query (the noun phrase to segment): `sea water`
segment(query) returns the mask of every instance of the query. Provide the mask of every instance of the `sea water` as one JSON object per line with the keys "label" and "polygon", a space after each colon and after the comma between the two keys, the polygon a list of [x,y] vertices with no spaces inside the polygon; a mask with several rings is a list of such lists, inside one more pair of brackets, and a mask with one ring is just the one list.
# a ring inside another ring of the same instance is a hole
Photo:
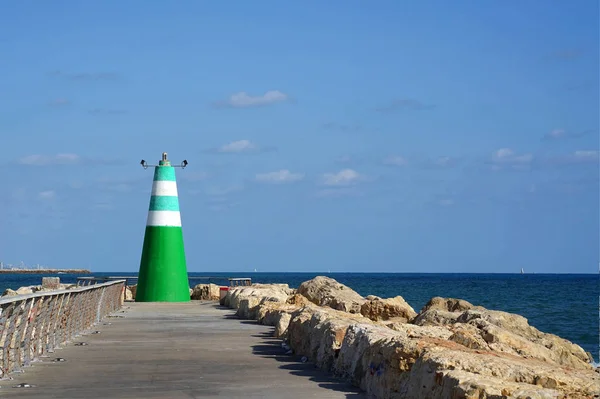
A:
{"label": "sea water", "polygon": [[[208,281],[193,278],[212,276],[211,282],[227,286],[227,277],[251,277],[253,282],[266,283],[286,283],[296,289],[301,283],[318,275],[326,275],[350,287],[363,296],[374,295],[385,298],[400,295],[418,312],[430,298],[437,296],[459,298],[490,309],[515,313],[526,317],[531,325],[544,332],[552,333],[580,345],[594,356],[596,363],[600,360],[599,352],[600,334],[599,318],[600,282],[599,275],[593,274],[450,274],[386,273],[190,273],[190,286]],[[40,279],[45,275],[0,274],[0,289],[42,284]],[[110,272],[112,273],[95,273],[94,276],[135,276],[136,273]],[[59,276],[64,283],[75,283],[77,276],[66,274]]]}

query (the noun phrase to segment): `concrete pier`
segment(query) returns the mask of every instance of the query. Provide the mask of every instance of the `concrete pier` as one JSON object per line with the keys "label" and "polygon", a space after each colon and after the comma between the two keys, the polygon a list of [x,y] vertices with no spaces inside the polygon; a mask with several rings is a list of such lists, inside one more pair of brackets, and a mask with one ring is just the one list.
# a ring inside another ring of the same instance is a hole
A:
{"label": "concrete pier", "polygon": [[[189,398],[366,398],[357,389],[322,372],[309,363],[302,363],[297,356],[285,355],[279,340],[271,338],[272,328],[235,318],[231,310],[222,308],[213,302],[193,302],[187,303],[128,303],[115,315],[124,317],[108,318],[93,329],[100,332],[79,337],[64,347],[26,368],[24,373],[12,373],[13,380],[0,381],[0,393],[3,398],[163,398],[170,399]],[[30,388],[12,388],[21,383],[34,385]],[[85,346],[76,346],[75,342],[86,342]],[[65,362],[55,362],[55,358],[64,358]]]}

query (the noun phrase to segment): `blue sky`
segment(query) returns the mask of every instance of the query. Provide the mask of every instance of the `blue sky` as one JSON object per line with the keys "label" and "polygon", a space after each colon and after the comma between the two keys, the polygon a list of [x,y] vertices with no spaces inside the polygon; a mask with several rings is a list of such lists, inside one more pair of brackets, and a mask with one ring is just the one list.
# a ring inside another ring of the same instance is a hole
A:
{"label": "blue sky", "polygon": [[187,158],[189,167],[177,173],[189,271],[258,271],[503,272],[597,272],[599,251],[599,79],[598,2],[593,0],[565,1],[384,1],[224,2],[131,0],[126,2],[24,1],[4,4],[0,19],[0,134],[4,159],[0,217],[0,261],[64,267],[90,267],[96,271],[138,271],[153,171],[140,168],[140,159],[155,163],[166,150],[174,163]]}

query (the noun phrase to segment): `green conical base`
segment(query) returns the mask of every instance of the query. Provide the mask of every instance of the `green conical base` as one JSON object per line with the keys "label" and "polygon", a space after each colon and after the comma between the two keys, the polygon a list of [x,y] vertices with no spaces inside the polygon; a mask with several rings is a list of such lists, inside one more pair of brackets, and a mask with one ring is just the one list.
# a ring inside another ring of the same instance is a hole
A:
{"label": "green conical base", "polygon": [[167,226],[148,226],[146,227],[135,302],[190,302],[189,283],[186,265],[182,228]]}

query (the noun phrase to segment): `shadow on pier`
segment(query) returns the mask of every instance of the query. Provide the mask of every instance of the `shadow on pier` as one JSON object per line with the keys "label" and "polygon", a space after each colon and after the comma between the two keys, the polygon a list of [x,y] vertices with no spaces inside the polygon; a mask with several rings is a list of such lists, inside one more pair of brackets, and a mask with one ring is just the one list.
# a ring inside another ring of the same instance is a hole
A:
{"label": "shadow on pier", "polygon": [[[365,394],[359,390],[350,386],[347,382],[333,378],[327,373],[317,368],[317,366],[310,362],[302,362],[302,356],[293,354],[287,355],[285,349],[280,346],[282,341],[273,337],[274,328],[270,327],[268,331],[258,333],[252,336],[261,340],[260,344],[253,345],[252,348],[254,354],[262,357],[274,360],[280,363],[279,368],[288,371],[290,374],[306,378],[318,384],[320,387],[345,394],[345,398],[366,398]],[[259,324],[255,321],[250,321],[244,320],[240,323]]]}

